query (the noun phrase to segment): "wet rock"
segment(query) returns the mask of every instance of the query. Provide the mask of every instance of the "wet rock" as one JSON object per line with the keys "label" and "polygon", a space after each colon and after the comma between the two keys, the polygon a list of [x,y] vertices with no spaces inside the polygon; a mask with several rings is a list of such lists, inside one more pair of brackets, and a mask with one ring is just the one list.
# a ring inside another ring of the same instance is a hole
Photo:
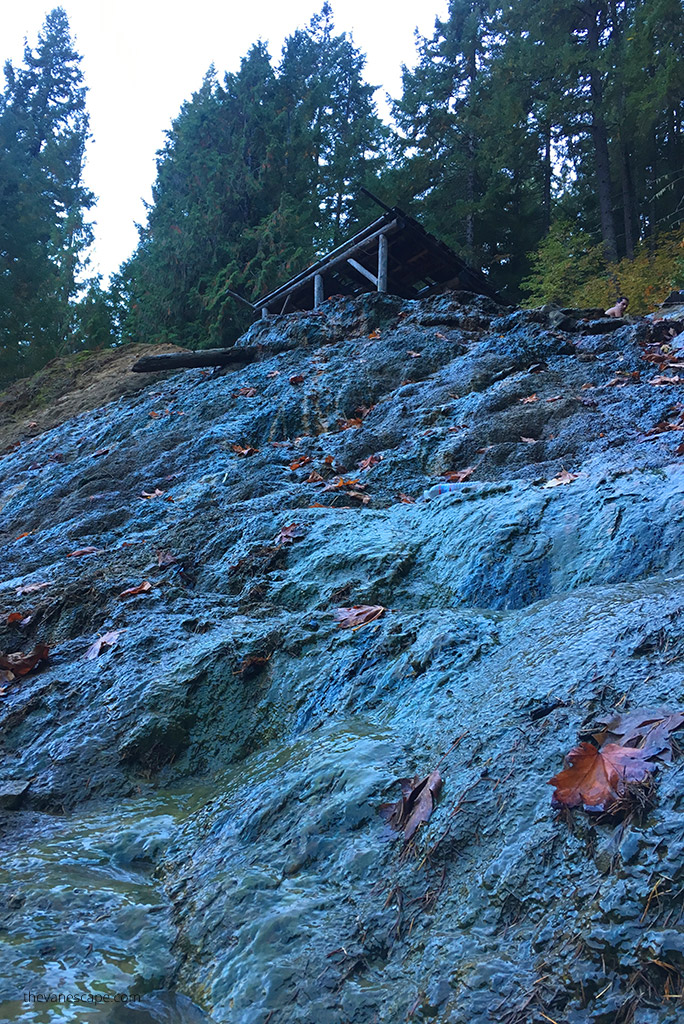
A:
{"label": "wet rock", "polygon": [[20,806],[23,798],[31,784],[30,780],[8,780],[10,781],[0,782],[0,810],[15,810]]}

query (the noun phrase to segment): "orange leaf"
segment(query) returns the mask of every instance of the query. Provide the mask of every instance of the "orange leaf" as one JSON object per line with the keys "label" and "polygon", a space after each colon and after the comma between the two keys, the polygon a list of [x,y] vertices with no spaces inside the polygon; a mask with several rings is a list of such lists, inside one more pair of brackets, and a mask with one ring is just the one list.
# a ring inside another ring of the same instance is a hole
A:
{"label": "orange leaf", "polygon": [[306,479],[305,483],[313,483],[324,482],[324,478],[316,470],[312,470],[309,475]]}
{"label": "orange leaf", "polygon": [[245,456],[249,456],[258,453],[259,449],[249,446],[244,447],[236,443],[231,445],[232,450],[236,452],[238,455]]}
{"label": "orange leaf", "polygon": [[302,383],[305,379],[304,375],[300,374],[295,374],[289,377],[289,381],[291,385],[298,385]]}
{"label": "orange leaf", "polygon": [[613,744],[607,744],[600,750],[590,743],[582,742],[565,757],[567,767],[548,782],[556,788],[552,800],[555,806],[575,807],[581,805],[587,810],[602,810],[625,792],[625,783],[643,781],[655,768],[649,761],[657,752],[657,747],[641,749]]}
{"label": "orange leaf", "polygon": [[151,499],[163,495],[165,491],[158,489],[160,488],[155,488],[155,491],[150,492],[144,490],[141,494],[142,499]]}
{"label": "orange leaf", "polygon": [[44,644],[37,644],[32,652],[28,654],[18,652],[7,655],[0,654],[0,668],[7,670],[15,676],[23,676],[28,674],[42,661],[46,660],[49,655],[49,648]]}
{"label": "orange leaf", "polygon": [[290,470],[294,471],[311,462],[311,457],[305,455],[294,461],[289,466]]}
{"label": "orange leaf", "polygon": [[136,595],[150,591],[152,588],[152,584],[146,580],[137,586],[129,588],[119,594],[119,599]]}
{"label": "orange leaf", "polygon": [[367,337],[371,340],[376,340],[380,338],[381,334],[380,330],[376,328]]}
{"label": "orange leaf", "polygon": [[383,457],[382,455],[371,454],[365,459],[357,463],[359,469],[363,471],[368,470],[382,461]]}
{"label": "orange leaf", "polygon": [[400,493],[399,498],[402,503],[410,504],[415,503],[415,499],[409,496],[404,493]]}
{"label": "orange leaf", "polygon": [[524,398],[519,399],[520,403],[525,404],[529,404],[538,401],[538,397],[536,393],[533,394]]}
{"label": "orange leaf", "polygon": [[471,476],[474,471],[474,467],[471,466],[463,470],[457,471],[452,470],[450,471],[445,471],[442,475],[448,482],[464,482],[467,478]]}
{"label": "orange leaf", "polygon": [[581,475],[577,473],[570,473],[563,469],[561,473],[556,477],[549,480],[542,486],[545,488],[550,488],[571,483]]}

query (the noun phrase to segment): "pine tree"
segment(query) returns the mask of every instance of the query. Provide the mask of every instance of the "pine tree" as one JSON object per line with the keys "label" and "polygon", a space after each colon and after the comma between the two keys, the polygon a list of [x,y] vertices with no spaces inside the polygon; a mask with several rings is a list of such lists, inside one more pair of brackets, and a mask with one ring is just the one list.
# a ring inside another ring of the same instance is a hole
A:
{"label": "pine tree", "polygon": [[84,215],[94,204],[94,196],[83,184],[83,166],[89,127],[80,61],[71,40],[67,15],[61,7],[48,14],[34,50],[26,43],[23,66],[15,68],[8,62],[5,68],[6,85],[0,108],[3,213],[2,230],[3,287],[2,346],[30,368],[69,348],[80,275],[87,262],[87,251],[93,232]]}

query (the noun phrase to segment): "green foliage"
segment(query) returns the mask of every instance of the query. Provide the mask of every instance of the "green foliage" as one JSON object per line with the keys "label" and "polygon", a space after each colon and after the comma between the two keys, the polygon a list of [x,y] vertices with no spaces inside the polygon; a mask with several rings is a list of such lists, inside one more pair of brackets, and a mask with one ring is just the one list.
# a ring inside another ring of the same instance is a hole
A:
{"label": "green foliage", "polygon": [[64,10],[58,7],[47,16],[35,50],[26,43],[22,67],[5,64],[6,85],[0,100],[0,355],[2,359],[0,375],[3,381],[33,370],[71,345],[75,303],[92,233],[84,215],[95,199],[81,182],[88,125],[80,60],[71,42],[68,21]]}
{"label": "green foliage", "polygon": [[552,302],[563,306],[588,307],[611,306],[621,294],[630,299],[629,313],[639,315],[652,311],[675,288],[684,287],[684,232],[681,228],[638,243],[633,258],[625,257],[617,263],[607,263],[602,245],[593,243],[587,232],[574,229],[569,222],[556,223],[531,258],[533,272],[521,285],[532,306]]}

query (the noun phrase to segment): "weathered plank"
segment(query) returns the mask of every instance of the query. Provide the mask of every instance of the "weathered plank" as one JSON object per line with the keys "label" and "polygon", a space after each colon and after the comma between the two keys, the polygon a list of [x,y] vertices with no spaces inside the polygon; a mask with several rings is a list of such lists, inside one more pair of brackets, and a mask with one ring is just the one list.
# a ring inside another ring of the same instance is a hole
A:
{"label": "weathered plank", "polygon": [[196,351],[176,352],[145,356],[138,360],[131,368],[133,372],[157,372],[163,370],[186,368],[197,368],[217,366],[243,366],[252,362],[257,358],[259,350],[256,346],[249,347],[209,349]]}

